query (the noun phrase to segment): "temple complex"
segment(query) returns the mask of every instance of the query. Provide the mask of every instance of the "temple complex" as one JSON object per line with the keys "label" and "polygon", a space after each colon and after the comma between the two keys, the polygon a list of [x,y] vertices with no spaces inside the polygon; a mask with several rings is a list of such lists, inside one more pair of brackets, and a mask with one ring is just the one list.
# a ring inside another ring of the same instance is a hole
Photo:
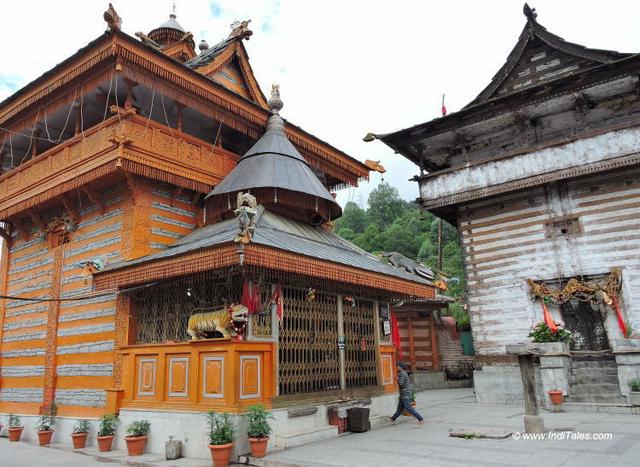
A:
{"label": "temple complex", "polygon": [[[121,31],[121,19],[111,6],[104,15],[109,30],[68,58],[0,103],[0,232],[2,236],[0,322],[0,412],[21,414],[27,440],[41,410],[55,401],[61,419],[53,442],[66,442],[74,418],[96,418],[105,413],[118,413],[123,424],[137,417],[151,420],[150,451],[161,453],[168,435],[184,440],[184,454],[208,457],[204,418],[199,414],[211,410],[239,415],[250,405],[262,402],[275,416],[271,445],[289,446],[338,434],[339,426],[329,425],[329,409],[363,404],[371,408],[371,419],[392,413],[396,404],[395,349],[391,342],[390,303],[403,299],[436,300],[434,283],[372,256],[331,232],[331,221],[342,214],[333,192],[368,178],[369,169],[364,164],[280,117],[283,102],[275,85],[268,102],[254,77],[243,42],[252,35],[248,21],[234,24],[230,35],[212,47],[202,40],[196,52],[193,35],[182,28],[174,14],[156,29],[133,38]],[[239,429],[236,453],[247,452],[246,439]]]}
{"label": "temple complex", "polygon": [[640,235],[640,131],[637,124],[640,111],[640,55],[595,49],[571,43],[548,31],[538,20],[535,10],[524,4],[525,26],[505,63],[475,99],[459,111],[393,133],[370,135],[365,140],[378,139],[419,166],[420,205],[459,228],[465,259],[467,298],[478,364],[474,379],[478,402],[522,403],[522,386],[514,355],[506,354],[506,346],[530,341],[531,328],[542,320],[553,334],[558,325],[573,333],[569,347],[559,346],[538,367],[540,394],[549,405],[547,390],[559,390],[575,410],[600,410],[599,404],[629,412],[630,381],[640,376]]}

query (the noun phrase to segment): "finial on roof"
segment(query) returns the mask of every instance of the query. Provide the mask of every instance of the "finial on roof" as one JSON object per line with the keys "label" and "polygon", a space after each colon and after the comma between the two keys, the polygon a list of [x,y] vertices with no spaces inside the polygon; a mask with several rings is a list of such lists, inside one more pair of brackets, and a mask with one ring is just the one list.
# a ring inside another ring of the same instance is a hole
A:
{"label": "finial on roof", "polygon": [[524,14],[530,22],[536,22],[537,14],[535,8],[531,8],[528,4],[529,3],[525,3],[523,7],[523,12]]}
{"label": "finial on roof", "polygon": [[107,24],[110,31],[121,31],[122,20],[120,16],[119,16],[111,3],[109,3],[109,8],[103,13],[103,17]]}
{"label": "finial on roof", "polygon": [[241,40],[246,38],[248,41],[253,32],[247,27],[251,21],[250,19],[241,22],[239,21],[234,21],[230,26],[232,30],[228,38],[229,39],[238,38]]}
{"label": "finial on roof", "polygon": [[271,97],[268,102],[269,108],[273,114],[278,114],[283,107],[283,102],[280,97],[279,84],[273,82],[271,93]]}
{"label": "finial on roof", "polygon": [[209,44],[205,41],[207,40],[202,39],[198,47],[201,52],[203,52],[209,48]]}

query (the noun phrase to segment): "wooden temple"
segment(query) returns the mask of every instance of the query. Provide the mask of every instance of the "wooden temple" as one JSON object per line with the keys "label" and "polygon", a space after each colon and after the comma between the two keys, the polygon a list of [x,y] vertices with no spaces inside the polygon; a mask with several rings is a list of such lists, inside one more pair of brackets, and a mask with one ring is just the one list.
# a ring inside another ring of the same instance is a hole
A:
{"label": "wooden temple", "polygon": [[36,414],[55,400],[60,416],[96,417],[104,413],[146,409],[147,413],[220,411],[237,413],[258,402],[275,409],[311,401],[331,401],[361,397],[373,398],[395,392],[395,351],[388,332],[389,302],[402,298],[429,299],[435,296],[434,284],[381,261],[330,232],[331,222],[342,213],[331,192],[368,177],[367,166],[279,116],[282,103],[276,86],[268,104],[255,79],[243,43],[252,34],[246,21],[235,25],[229,37],[210,47],[203,41],[196,52],[192,34],[182,28],[173,14],[167,23],[135,39],[120,30],[121,20],[112,8],[105,15],[109,30],[0,104],[0,233],[2,238],[0,321],[0,413]]}
{"label": "wooden temple", "polygon": [[[525,26],[506,62],[482,92],[462,110],[400,131],[374,136],[419,166],[420,202],[424,208],[457,225],[461,233],[467,282],[467,300],[478,361],[483,367],[474,377],[478,400],[512,403],[522,400],[522,389],[514,355],[506,355],[505,346],[529,341],[532,326],[542,320],[561,322],[574,334],[569,351],[560,354],[541,381],[544,389],[562,389],[569,403],[584,404],[610,403],[624,405],[630,379],[640,376],[640,341],[636,338],[640,327],[640,155],[640,132],[638,126],[640,107],[640,55],[588,48],[562,39],[539,24],[535,10],[524,4]],[[568,378],[576,368],[587,368],[589,379]]]}

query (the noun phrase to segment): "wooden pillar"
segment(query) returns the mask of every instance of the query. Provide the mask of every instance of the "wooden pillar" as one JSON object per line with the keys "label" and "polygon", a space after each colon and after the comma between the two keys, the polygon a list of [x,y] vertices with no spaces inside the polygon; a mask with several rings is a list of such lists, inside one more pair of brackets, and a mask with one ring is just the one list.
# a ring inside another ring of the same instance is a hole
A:
{"label": "wooden pillar", "polygon": [[407,313],[408,330],[409,352],[409,356],[411,369],[412,373],[416,371],[416,367],[415,344],[414,338],[413,319],[413,312]]}
{"label": "wooden pillar", "polygon": [[337,316],[338,336],[339,359],[340,381],[340,390],[346,390],[345,353],[345,341],[344,326],[343,303],[343,296],[339,293],[337,296]]}
{"label": "wooden pillar", "polygon": [[65,243],[55,249],[52,273],[52,277],[50,293],[51,297],[54,301],[49,302],[49,306],[47,324],[45,346],[45,362],[43,388],[43,404],[41,410],[53,403],[55,399],[56,375],[57,335],[59,309],[61,304],[56,300],[60,298],[62,268],[65,248]]}
{"label": "wooden pillar", "polygon": [[75,108],[75,121],[74,136],[77,135],[83,130],[82,125],[82,101],[77,101],[73,104]]}
{"label": "wooden pillar", "polygon": [[524,419],[525,431],[528,433],[544,433],[544,427],[543,418],[539,415],[539,411],[535,391],[534,356],[531,354],[526,354],[522,355],[518,355],[518,361],[520,369],[523,388],[525,408],[525,415]]}
{"label": "wooden pillar", "polygon": [[380,343],[381,339],[380,330],[380,322],[379,303],[376,301],[374,301],[374,337],[376,353],[375,352],[376,359],[377,379],[378,385],[382,386],[383,384],[382,367],[380,351]]}
{"label": "wooden pillar", "polygon": [[183,131],[183,112],[184,106],[176,101],[177,120],[176,129],[181,132]]}
{"label": "wooden pillar", "polygon": [[430,312],[430,338],[431,342],[432,364],[432,371],[439,371],[440,368],[439,353],[437,342],[437,332],[435,319],[432,312]]}

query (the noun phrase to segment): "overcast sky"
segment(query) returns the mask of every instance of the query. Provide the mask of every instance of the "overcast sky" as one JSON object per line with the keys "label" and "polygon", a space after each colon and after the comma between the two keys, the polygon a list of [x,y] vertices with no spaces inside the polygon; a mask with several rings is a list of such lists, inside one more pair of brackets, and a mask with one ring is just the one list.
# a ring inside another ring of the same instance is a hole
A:
{"label": "overcast sky", "polygon": [[[267,96],[272,82],[279,82],[285,106],[282,113],[287,119],[360,160],[368,159],[381,160],[388,171],[384,178],[398,188],[402,197],[409,200],[417,197],[417,183],[406,181],[417,172],[418,168],[379,142],[363,143],[362,138],[367,132],[386,133],[439,117],[441,95],[446,92],[446,106],[450,113],[460,109],[480,92],[503,63],[525,24],[521,0],[446,1],[262,0],[176,0],[177,21],[187,30],[193,32],[197,43],[204,38],[212,45],[227,36],[234,20],[250,19],[254,34],[246,44],[256,77]],[[3,4],[3,18],[0,36],[3,51],[0,72],[0,101],[34,79],[100,35],[107,27],[101,16],[109,2],[100,0],[20,0]],[[550,31],[568,40],[591,47],[629,52],[640,52],[640,1],[532,0],[529,5],[537,9],[538,21]],[[165,21],[170,13],[172,2],[163,0],[113,0],[114,6],[123,19],[123,31],[132,35],[137,31],[147,32]],[[369,192],[380,180],[380,174],[373,174],[371,183],[363,183],[359,189],[345,189],[338,196],[342,203],[351,200],[365,204]]]}

